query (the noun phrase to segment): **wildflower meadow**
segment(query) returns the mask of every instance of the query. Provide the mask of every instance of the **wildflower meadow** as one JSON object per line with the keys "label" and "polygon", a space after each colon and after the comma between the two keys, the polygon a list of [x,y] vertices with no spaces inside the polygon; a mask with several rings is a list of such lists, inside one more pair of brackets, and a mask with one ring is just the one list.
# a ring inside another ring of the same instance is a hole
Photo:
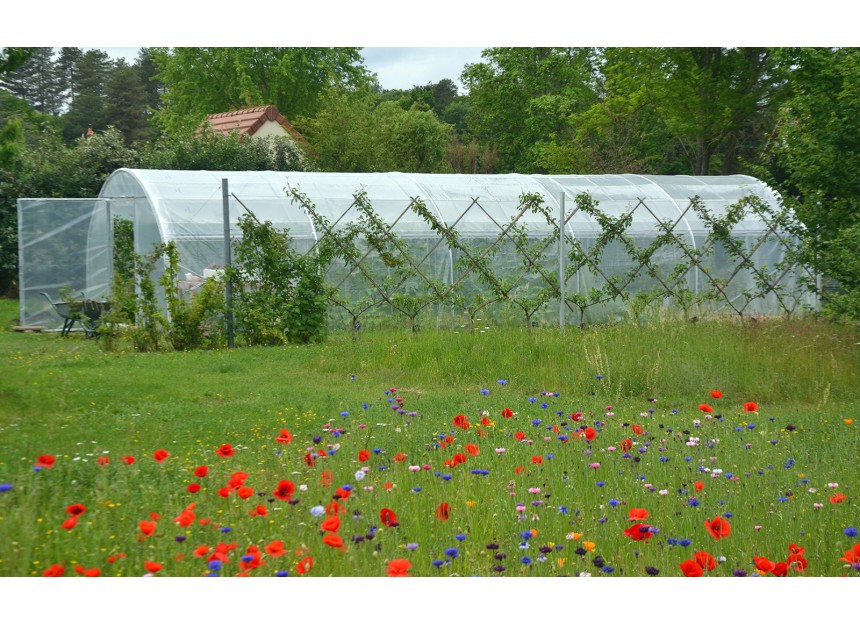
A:
{"label": "wildflower meadow", "polygon": [[857,362],[857,331],[812,321],[777,322],[749,328],[726,324],[452,335],[384,335],[337,339],[316,346],[166,354],[104,353],[82,336],[0,334],[0,574],[4,577],[251,577],[297,579],[327,577],[597,577],[608,578],[724,577],[762,583],[764,579],[860,576]]}

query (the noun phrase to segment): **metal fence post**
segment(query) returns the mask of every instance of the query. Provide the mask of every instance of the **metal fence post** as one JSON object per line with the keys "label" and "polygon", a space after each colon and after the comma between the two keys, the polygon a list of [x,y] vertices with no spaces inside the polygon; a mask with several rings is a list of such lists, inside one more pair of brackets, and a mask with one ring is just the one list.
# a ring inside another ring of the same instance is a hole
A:
{"label": "metal fence post", "polygon": [[560,302],[559,317],[560,329],[563,329],[565,325],[565,284],[564,249],[564,234],[565,212],[565,193],[562,192],[559,204],[560,215],[559,220],[559,248],[558,246],[559,262]]}
{"label": "metal fence post", "polygon": [[230,221],[228,179],[224,178],[222,184],[223,221],[224,241],[224,258],[225,282],[225,296],[228,342],[228,348],[234,348],[234,321],[232,303],[232,285],[228,275],[232,264],[231,253],[230,230]]}

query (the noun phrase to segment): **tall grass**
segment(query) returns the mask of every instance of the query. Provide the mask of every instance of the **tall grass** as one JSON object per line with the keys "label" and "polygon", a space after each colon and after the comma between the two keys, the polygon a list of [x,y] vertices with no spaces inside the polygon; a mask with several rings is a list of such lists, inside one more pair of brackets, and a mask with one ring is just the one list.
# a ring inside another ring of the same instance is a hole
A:
{"label": "tall grass", "polygon": [[[247,547],[283,538],[290,553],[253,572],[269,575],[281,567],[295,575],[300,550],[313,553],[315,574],[342,576],[376,576],[392,558],[409,558],[415,575],[498,574],[520,576],[589,573],[643,576],[647,566],[678,576],[678,564],[700,548],[727,558],[713,574],[727,576],[737,567],[752,572],[751,556],[785,559],[790,542],[806,546],[811,575],[835,575],[843,571],[839,558],[854,542],[842,530],[857,523],[858,435],[860,404],[856,396],[860,334],[854,329],[811,320],[623,325],[578,329],[489,330],[481,334],[379,331],[354,338],[336,333],[324,345],[165,353],[102,353],[94,339],[11,332],[15,304],[0,301],[0,482],[12,486],[0,494],[0,575],[35,576],[52,563],[104,567],[104,574],[141,575],[144,559],[161,561],[167,574],[199,576],[208,569],[189,549],[234,540],[240,550],[221,574],[238,573],[237,560]],[[328,504],[338,485],[353,485],[343,518],[346,552],[320,545],[319,520],[308,513],[311,506]],[[660,532],[645,545],[622,535],[630,507],[646,507]],[[242,469],[259,495],[246,501],[216,494],[231,474]],[[732,538],[715,542],[702,527],[705,519],[731,512]],[[274,500],[270,494],[280,478],[305,486],[296,505]],[[211,524],[177,528],[171,520],[192,501]],[[61,529],[65,507],[78,501],[89,508],[72,532]],[[156,536],[138,540],[137,524],[154,512],[161,515]],[[462,465],[443,464],[471,442],[481,450]],[[399,527],[381,527],[378,513],[383,506],[397,511]],[[43,453],[57,456],[54,468],[33,472],[34,460]],[[626,437],[644,449],[624,459],[616,446]],[[831,481],[849,496],[847,504],[828,503]],[[599,436],[589,444],[575,430],[580,424],[595,427]],[[466,414],[474,426],[464,431],[451,425],[456,414]],[[452,504],[451,521],[435,519],[439,502]],[[331,453],[308,467],[303,458],[320,448]],[[294,442],[283,446],[273,440],[281,429],[290,429]],[[210,477],[196,480],[191,471],[201,463],[211,467]],[[233,457],[218,457],[214,450],[227,442],[237,449]],[[159,465],[150,456],[158,448],[168,449],[171,458]],[[710,418],[696,407],[709,401],[721,418]],[[248,515],[257,503],[269,509],[265,518]],[[588,540],[597,546],[582,556],[574,550]],[[746,414],[740,405],[756,400],[760,411]],[[104,558],[119,552],[128,556],[108,566]],[[189,495],[185,487],[200,480],[202,492]],[[374,525],[380,527],[373,538],[355,542]],[[358,449],[380,450],[359,463]],[[698,496],[690,484],[699,478],[707,485]],[[672,546],[670,539],[691,539],[691,547]],[[593,565],[598,553],[614,571]],[[641,436],[630,432],[634,422],[647,429]],[[509,420],[500,415],[504,406],[518,414]],[[138,458],[132,466],[118,460],[126,454]],[[708,395],[716,387],[725,393],[718,401]],[[95,465],[100,455],[111,458],[108,466]],[[530,528],[538,534],[526,541],[521,534]],[[738,480],[709,477],[729,472]],[[569,419],[581,410],[583,422]],[[407,465],[430,466],[414,472]],[[330,470],[331,486],[321,479]]]}

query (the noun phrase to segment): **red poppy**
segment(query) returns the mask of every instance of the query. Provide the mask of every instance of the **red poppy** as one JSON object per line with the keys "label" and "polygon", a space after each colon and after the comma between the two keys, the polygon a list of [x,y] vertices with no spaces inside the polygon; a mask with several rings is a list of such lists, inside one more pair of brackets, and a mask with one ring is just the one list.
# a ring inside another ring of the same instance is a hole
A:
{"label": "red poppy", "polygon": [[323,543],[333,548],[345,549],[343,539],[339,536],[331,533],[327,533],[322,539]]}
{"label": "red poppy", "polygon": [[151,512],[149,515],[150,519],[154,521],[156,521],[160,519],[161,517],[158,513],[154,512]]}
{"label": "red poppy", "polygon": [[717,564],[715,558],[710,554],[705,551],[698,551],[694,553],[695,561],[704,569],[710,571],[715,568]]}
{"label": "red poppy", "polygon": [[766,558],[760,557],[753,557],[756,568],[762,572],[767,573],[773,570],[775,564]]}
{"label": "red poppy", "polygon": [[385,482],[382,487],[387,491],[391,491],[393,489],[394,485],[392,482]]}
{"label": "red poppy", "polygon": [[590,427],[586,427],[581,435],[584,436],[587,441],[591,441],[595,439],[596,435],[596,431]]}
{"label": "red poppy", "polygon": [[489,426],[493,423],[492,422],[487,416],[483,416],[480,424],[484,426]]}
{"label": "red poppy", "polygon": [[65,570],[64,566],[57,564],[52,564],[48,568],[44,570],[41,576],[44,577],[60,577],[64,576]]}
{"label": "red poppy", "polygon": [[389,562],[387,572],[387,577],[409,577],[408,571],[411,567],[412,564],[407,560],[403,559],[395,559]]}
{"label": "red poppy", "polygon": [[70,530],[75,527],[79,516],[71,516],[65,520],[62,524],[62,528],[66,530]]}
{"label": "red poppy", "polygon": [[634,540],[639,541],[646,541],[654,535],[647,529],[651,528],[646,524],[638,523],[629,527],[623,531],[624,534]]}
{"label": "red poppy", "polygon": [[82,514],[86,511],[86,507],[81,504],[77,503],[71,505],[66,508],[67,513],[73,516],[78,516]]}
{"label": "red poppy", "polygon": [[254,489],[246,486],[242,486],[236,490],[236,493],[240,498],[245,499],[250,498],[254,493]]}
{"label": "red poppy", "polygon": [[829,499],[832,504],[836,504],[841,503],[848,498],[842,493],[838,493],[829,497]]}
{"label": "red poppy", "polygon": [[297,565],[297,573],[302,575],[308,572],[312,569],[313,565],[313,561],[312,557],[308,556],[299,561]]}
{"label": "red poppy", "polygon": [[509,407],[508,409],[507,407],[502,409],[501,414],[503,417],[509,419],[513,417],[513,412]]}
{"label": "red poppy", "polygon": [[331,516],[327,516],[325,520],[320,525],[321,530],[334,533],[338,531],[340,526],[340,518],[336,514]]}
{"label": "red poppy", "polygon": [[248,474],[243,471],[239,471],[232,474],[227,484],[231,489],[236,489],[243,485],[248,478]]}
{"label": "red poppy", "polygon": [[390,509],[386,508],[382,508],[380,512],[380,521],[387,526],[390,527],[397,525],[397,517],[395,513]]}
{"label": "red poppy", "polygon": [[209,469],[206,465],[196,467],[193,473],[197,478],[202,478],[208,475]]}
{"label": "red poppy", "polygon": [[174,523],[182,527],[187,527],[193,524],[196,519],[196,515],[193,510],[196,504],[192,503],[175,518],[174,519]]}
{"label": "red poppy", "polygon": [[578,421],[583,419],[584,418],[582,412],[577,412],[573,414],[572,414],[570,418],[574,421]]}
{"label": "red poppy", "polygon": [[519,431],[514,434],[514,436],[516,440],[520,441],[525,440],[526,436],[523,432]]}
{"label": "red poppy", "polygon": [[107,456],[104,455],[99,457],[96,461],[97,464],[102,466],[107,465],[109,464],[110,460],[111,459]]}
{"label": "red poppy", "polygon": [[635,435],[640,435],[645,432],[644,431],[643,427],[637,424],[632,424],[631,427]]}
{"label": "red poppy", "polygon": [[731,528],[727,520],[716,515],[712,520],[707,520],[704,522],[704,526],[713,537],[718,540],[728,537],[731,531]]}
{"label": "red poppy", "polygon": [[543,461],[543,457],[538,455],[534,456],[532,456],[531,461],[534,464],[540,465]]}
{"label": "red poppy", "polygon": [[203,545],[199,545],[193,552],[194,556],[198,557],[202,557],[206,555],[210,551],[210,547]]}
{"label": "red poppy", "polygon": [[803,555],[805,551],[805,548],[799,546],[793,543],[789,545],[789,552],[793,555]]}
{"label": "red poppy", "polygon": [[280,429],[280,435],[275,438],[276,442],[283,444],[289,444],[292,440],[292,436],[290,432],[285,429]]}
{"label": "red poppy", "polygon": [[453,421],[453,425],[460,428],[467,431],[470,427],[467,416],[460,414],[455,417]]}
{"label": "red poppy", "polygon": [[701,577],[703,574],[703,567],[696,562],[692,560],[686,560],[679,566],[683,573],[685,577]]}
{"label": "red poppy", "polygon": [[790,569],[799,572],[803,572],[808,566],[808,561],[800,554],[790,554],[786,561]]}
{"label": "red poppy", "polygon": [[266,516],[269,510],[263,505],[257,505],[255,509],[249,510],[249,516],[254,517]]}
{"label": "red poppy", "polygon": [[197,493],[200,491],[201,487],[199,483],[190,483],[186,488],[186,490],[190,493]]}
{"label": "red poppy", "polygon": [[327,470],[322,472],[320,476],[321,482],[322,487],[330,487],[333,480],[333,476],[332,472]]}
{"label": "red poppy", "polygon": [[156,573],[163,569],[163,565],[159,563],[147,560],[144,565],[146,570],[151,573]]}
{"label": "red poppy", "polygon": [[129,456],[127,455],[128,456],[123,456],[121,459],[122,463],[129,465],[133,464],[136,460],[133,456]]}
{"label": "red poppy", "polygon": [[706,413],[711,413],[714,411],[712,407],[710,405],[706,404],[703,403],[698,406],[698,409]]}
{"label": "red poppy", "polygon": [[346,512],[346,508],[337,501],[333,499],[326,507],[326,515],[335,515],[342,514]]}
{"label": "red poppy", "polygon": [[453,456],[453,459],[454,465],[465,463],[467,459],[466,455],[462,453],[458,453]]}
{"label": "red poppy", "polygon": [[447,502],[443,502],[437,507],[436,511],[436,515],[437,519],[444,521],[448,520],[450,516],[450,506]]}
{"label": "red poppy", "polygon": [[278,484],[277,489],[272,493],[275,497],[281,500],[289,501],[295,490],[295,484],[288,480],[281,480]]}
{"label": "red poppy", "polygon": [[230,457],[234,455],[235,451],[230,444],[223,444],[216,450],[216,454],[222,457]]}
{"label": "red poppy", "polygon": [[407,455],[401,452],[397,452],[393,457],[392,460],[395,462],[402,462],[406,460],[407,459]]}
{"label": "red poppy", "polygon": [[631,440],[629,439],[624,439],[618,446],[622,449],[621,450],[626,452],[631,450],[633,445]]}
{"label": "red poppy", "polygon": [[100,569],[96,568],[85,569],[83,565],[77,565],[74,570],[80,575],[87,577],[100,577],[101,573]]}
{"label": "red poppy", "polygon": [[152,535],[155,531],[156,527],[156,523],[153,521],[148,521],[144,520],[139,522],[139,528],[142,534],[147,537]]}
{"label": "red poppy", "polygon": [[169,453],[166,450],[160,449],[153,452],[153,457],[156,462],[161,463],[169,457]]}
{"label": "red poppy", "polygon": [[645,519],[649,516],[649,512],[643,508],[630,508],[628,516],[628,521],[633,521]]}
{"label": "red poppy", "polygon": [[35,466],[43,468],[50,468],[54,465],[55,461],[55,457],[51,455],[40,455],[37,459]]}
{"label": "red poppy", "polygon": [[787,576],[788,568],[788,564],[784,561],[782,562],[778,562],[774,564],[773,568],[770,573],[778,577],[783,577]]}
{"label": "red poppy", "polygon": [[514,470],[515,474],[521,474],[525,471],[525,467],[523,466],[516,466]]}
{"label": "red poppy", "polygon": [[217,491],[218,495],[225,498],[228,498],[230,494],[233,490],[232,488],[226,486],[221,488]]}
{"label": "red poppy", "polygon": [[351,490],[345,490],[342,488],[338,488],[334,496],[341,500],[347,500],[351,494]]}
{"label": "red poppy", "polygon": [[360,450],[358,453],[358,459],[361,463],[368,460],[370,456],[370,452],[366,450]]}
{"label": "red poppy", "polygon": [[716,399],[722,398],[723,394],[720,390],[713,390],[710,392],[710,396]]}
{"label": "red poppy", "polygon": [[304,460],[306,464],[307,465],[311,467],[315,466],[316,461],[314,457],[309,453],[305,455]]}
{"label": "red poppy", "polygon": [[756,412],[758,411],[758,407],[757,403],[753,402],[746,402],[743,406],[743,410],[747,412]]}
{"label": "red poppy", "polygon": [[692,483],[696,492],[700,492],[704,487],[704,482],[698,480]]}
{"label": "red poppy", "polygon": [[860,563],[860,543],[854,545],[851,549],[844,551],[844,556],[840,558],[840,560],[851,564]]}
{"label": "red poppy", "polygon": [[479,449],[477,445],[469,443],[465,445],[465,449],[468,454],[474,456],[478,455],[479,453]]}

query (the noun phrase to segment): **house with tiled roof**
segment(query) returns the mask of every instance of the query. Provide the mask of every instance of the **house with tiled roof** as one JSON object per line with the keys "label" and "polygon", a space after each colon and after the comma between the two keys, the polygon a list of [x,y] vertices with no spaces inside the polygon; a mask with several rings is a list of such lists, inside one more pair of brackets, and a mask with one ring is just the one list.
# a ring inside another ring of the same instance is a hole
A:
{"label": "house with tiled roof", "polygon": [[302,136],[273,105],[263,106],[208,115],[206,122],[213,132],[227,135],[236,132],[241,136],[256,137],[279,136],[287,136],[299,141],[307,142]]}

